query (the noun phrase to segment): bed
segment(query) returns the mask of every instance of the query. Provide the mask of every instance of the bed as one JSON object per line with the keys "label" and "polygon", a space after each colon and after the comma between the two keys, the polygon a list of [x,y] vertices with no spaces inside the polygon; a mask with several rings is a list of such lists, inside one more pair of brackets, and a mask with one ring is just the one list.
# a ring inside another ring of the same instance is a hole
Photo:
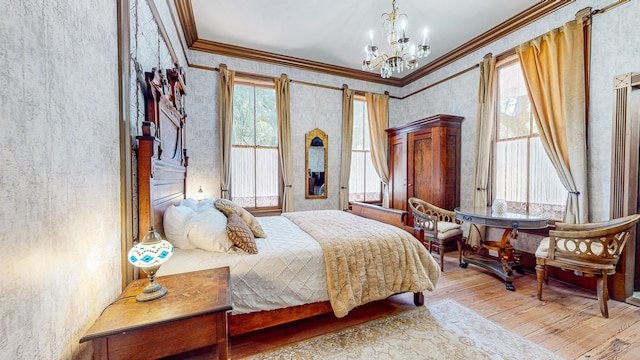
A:
{"label": "bed", "polygon": [[[439,266],[419,241],[410,233],[400,228],[405,212],[371,208],[359,213],[377,220],[337,210],[295,212],[254,219],[267,236],[255,238],[256,254],[249,254],[235,246],[226,248],[210,238],[213,232],[220,233],[220,200],[213,199],[196,202],[184,198],[188,161],[184,140],[186,113],[182,107],[185,85],[183,72],[178,68],[167,70],[166,75],[156,70],[146,74],[147,117],[142,127],[144,133],[137,138],[139,233],[143,234],[152,226],[166,238],[167,232],[177,245],[172,258],[161,267],[158,276],[230,265],[234,308],[229,318],[229,334],[236,335],[313,316],[332,312],[340,318],[356,306],[385,298],[399,292],[413,292],[416,306],[424,303],[422,291],[434,289],[440,274]],[[188,213],[187,208],[193,210],[187,220],[181,219],[177,224],[173,222],[165,229],[164,220],[170,212]],[[231,213],[222,211],[227,218]]]}

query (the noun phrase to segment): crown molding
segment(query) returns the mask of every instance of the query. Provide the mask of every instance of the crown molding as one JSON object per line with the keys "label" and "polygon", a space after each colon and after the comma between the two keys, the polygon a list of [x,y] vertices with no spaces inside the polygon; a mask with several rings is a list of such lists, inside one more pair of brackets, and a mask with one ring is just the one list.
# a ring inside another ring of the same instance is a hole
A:
{"label": "crown molding", "polygon": [[538,3],[444,55],[434,60],[402,78],[393,77],[386,79],[381,78],[378,74],[284,55],[231,45],[198,38],[197,31],[190,0],[174,0],[187,45],[189,49],[221,55],[291,67],[338,76],[399,87],[407,85],[493,42],[553,12],[576,0],[542,0]]}
{"label": "crown molding", "polygon": [[410,74],[402,78],[402,86],[409,84],[473,52],[478,50],[487,45],[553,12],[566,5],[576,0],[544,0],[531,7],[471,40],[448,53],[429,63]]}
{"label": "crown molding", "polygon": [[174,2],[180,23],[181,23],[183,32],[187,47],[190,48],[198,39],[197,30],[191,4],[191,0],[175,0]]}
{"label": "crown molding", "polygon": [[197,39],[189,48],[193,50],[207,52],[215,54],[268,63],[296,68],[338,76],[352,78],[369,82],[380,83],[397,87],[401,86],[401,78],[393,78],[383,79],[376,73],[367,72],[339,66],[293,57],[242,47],[207,40]]}

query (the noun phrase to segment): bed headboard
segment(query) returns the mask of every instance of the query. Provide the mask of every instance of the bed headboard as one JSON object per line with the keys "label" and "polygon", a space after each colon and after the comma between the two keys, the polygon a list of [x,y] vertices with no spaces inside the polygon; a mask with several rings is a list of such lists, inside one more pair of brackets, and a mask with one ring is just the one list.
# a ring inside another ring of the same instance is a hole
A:
{"label": "bed headboard", "polygon": [[145,94],[146,106],[146,118],[142,125],[142,135],[135,137],[138,141],[137,164],[139,227],[138,225],[139,239],[147,232],[151,225],[164,237],[162,222],[164,212],[170,205],[179,203],[185,196],[185,192],[188,158],[185,146],[185,138],[184,127],[186,116],[184,105],[184,97],[186,93],[186,85],[184,71],[177,64],[175,68],[166,70],[166,75],[159,69],[154,68],[151,72],[145,72],[146,90]]}

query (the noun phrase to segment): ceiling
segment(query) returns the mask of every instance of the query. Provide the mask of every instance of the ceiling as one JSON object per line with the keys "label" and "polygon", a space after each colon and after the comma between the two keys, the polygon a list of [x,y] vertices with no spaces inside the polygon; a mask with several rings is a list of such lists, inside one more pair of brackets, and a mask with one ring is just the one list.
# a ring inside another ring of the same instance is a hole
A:
{"label": "ceiling", "polygon": [[[369,29],[373,30],[374,42],[382,51],[389,52],[389,47],[383,40],[381,27],[382,21],[381,14],[392,10],[391,0],[358,1],[354,0],[190,0],[175,0],[189,47],[229,55],[234,52],[238,57],[244,54],[251,59],[282,64],[303,63],[311,70],[323,68],[337,70],[336,75],[357,74],[364,78],[369,75],[379,78],[377,69],[373,74],[366,74],[361,69],[365,46],[369,43]],[[519,17],[526,23],[531,16],[540,16],[540,9],[549,13],[549,3],[560,3],[565,4],[570,1],[504,0],[396,0],[399,12],[408,15],[407,34],[412,41],[421,41],[423,28],[428,27],[431,55],[427,58],[420,59],[420,68],[432,66],[434,62],[445,57],[471,41],[497,27],[508,27]],[[406,70],[401,74],[393,73],[398,84],[411,73]]]}

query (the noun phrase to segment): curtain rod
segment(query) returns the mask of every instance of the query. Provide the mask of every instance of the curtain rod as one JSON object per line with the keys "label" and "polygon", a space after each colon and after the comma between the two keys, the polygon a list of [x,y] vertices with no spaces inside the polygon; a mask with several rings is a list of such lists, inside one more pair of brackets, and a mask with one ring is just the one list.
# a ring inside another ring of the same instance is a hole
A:
{"label": "curtain rod", "polygon": [[614,8],[630,1],[631,0],[617,0],[619,1],[610,4],[600,9],[593,10],[591,13],[592,16],[596,15],[601,14]]}
{"label": "curtain rod", "polygon": [[[426,86],[408,95],[401,97],[389,95],[389,98],[402,100],[447,81],[474,69],[480,65],[476,64],[470,67],[441,80]],[[342,91],[344,87],[339,87],[314,83],[298,80],[290,79],[290,82],[333,90]],[[236,75],[242,77],[248,77],[263,80],[272,80],[276,78],[274,77],[264,75],[254,74],[236,71]],[[187,66],[194,68],[210,71],[219,72],[219,68],[194,64],[190,64]],[[354,90],[357,95],[364,95],[366,91],[360,90]],[[388,95],[387,90],[384,94]]]}
{"label": "curtain rod", "polygon": [[[278,78],[276,77],[265,75],[243,72],[239,71],[235,71],[237,77],[241,77],[250,78],[260,80],[274,80]],[[311,86],[334,90],[342,91],[344,87],[337,87],[333,86],[314,83],[298,80],[290,79],[290,83],[296,83]],[[188,64],[189,67],[210,71],[219,72],[220,70],[219,68],[194,64]],[[365,91],[361,90],[354,90],[357,94],[364,95]],[[387,92],[384,93],[387,94]]]}

